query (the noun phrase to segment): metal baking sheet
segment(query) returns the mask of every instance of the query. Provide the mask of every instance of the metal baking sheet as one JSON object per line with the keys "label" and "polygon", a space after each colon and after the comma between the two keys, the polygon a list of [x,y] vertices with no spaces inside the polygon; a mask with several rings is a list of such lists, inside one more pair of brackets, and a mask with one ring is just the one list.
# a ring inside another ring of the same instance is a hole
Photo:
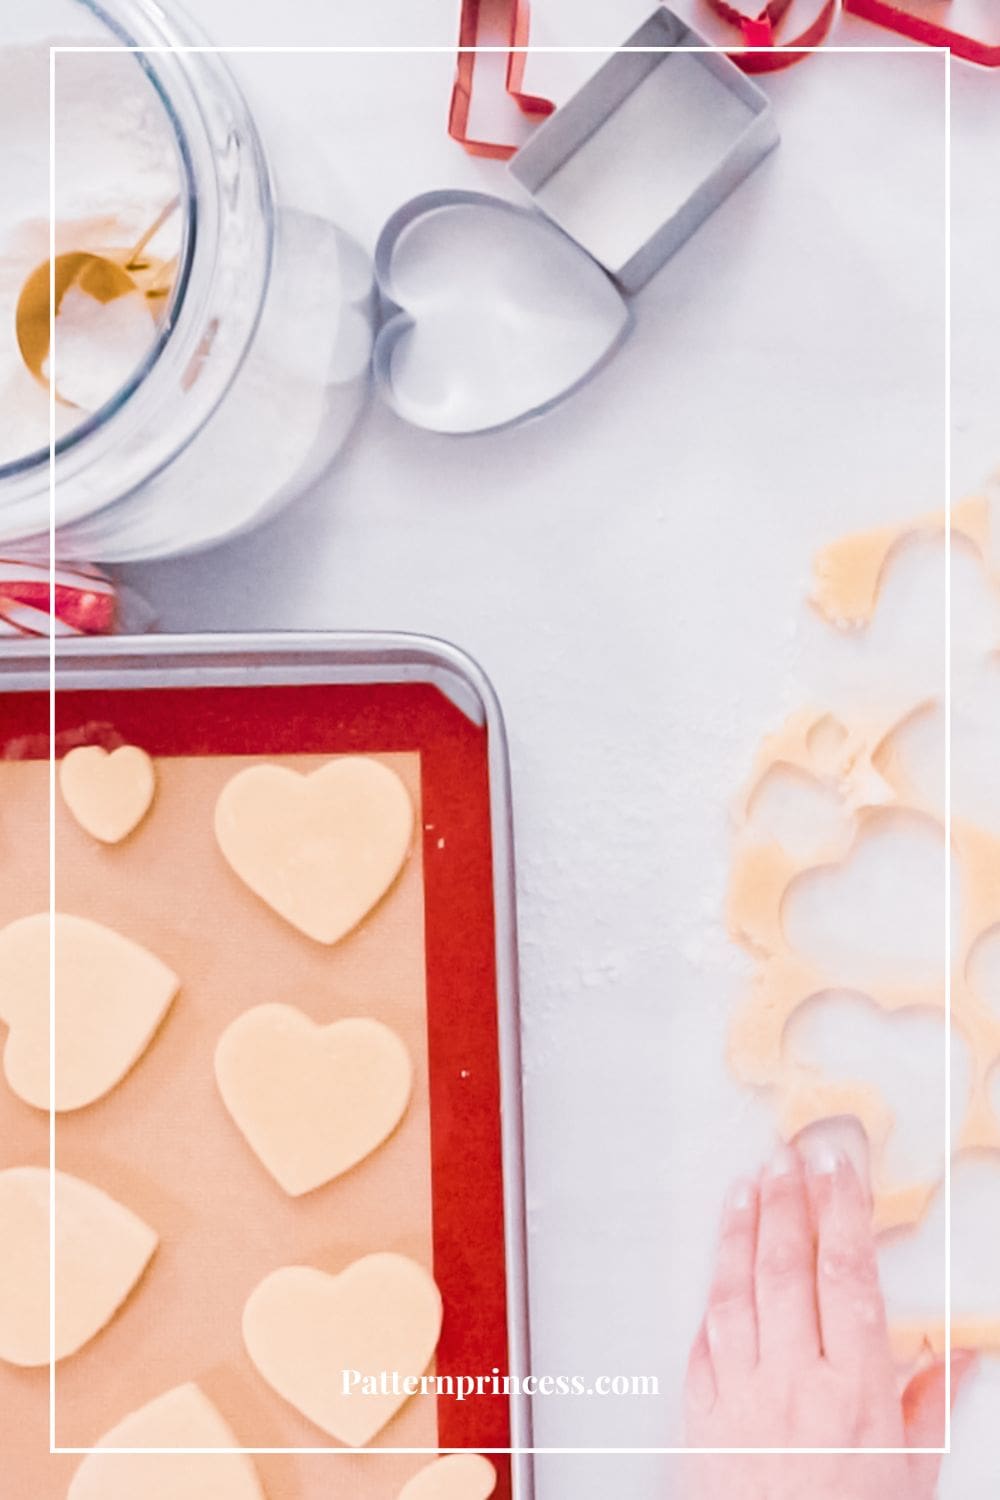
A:
{"label": "metal baking sheet", "polygon": [[[79,741],[144,744],[167,771],[170,757],[326,755],[348,752],[419,756],[424,893],[434,1269],[445,1298],[445,1328],[435,1366],[438,1373],[487,1374],[495,1360],[498,1320],[503,1320],[507,1351],[506,1374],[529,1371],[512,838],[507,754],[501,711],[488,681],[471,659],[444,643],[417,636],[342,633],[82,639],[59,644],[56,680],[56,753]],[[395,1493],[397,1482],[446,1447],[522,1449],[531,1445],[530,1402],[514,1395],[500,1406],[437,1400],[437,1446],[422,1458],[387,1456],[378,1463],[377,1494]],[[49,714],[47,645],[0,656],[0,732],[5,760],[47,762]],[[465,1283],[474,1281],[477,1238],[492,1266],[501,1266],[503,1309],[473,1306]],[[457,1047],[468,1045],[484,1075],[492,1071],[496,1082],[472,1094],[480,1105],[460,1114],[455,1081],[460,1075]],[[531,1474],[528,1454],[496,1455],[501,1495],[530,1500]],[[452,940],[478,952],[479,978],[441,978],[450,958],[441,944],[450,927]],[[300,1457],[291,1493],[309,1500],[317,1484],[329,1483],[329,1461]],[[57,1495],[78,1459],[47,1456],[44,1435],[36,1458],[46,1482],[60,1464]],[[268,1498],[285,1496],[280,1466],[293,1460],[269,1455],[261,1475]],[[365,1461],[344,1453],[352,1497],[368,1493]],[[474,895],[459,912],[447,909],[442,894],[471,886]],[[462,1309],[448,1331],[449,1284]],[[455,790],[464,765],[478,789]],[[453,1200],[463,1199],[469,1222],[456,1222]],[[0,1378],[14,1384],[23,1373],[0,1368]],[[108,1427],[132,1408],[108,1410]],[[452,875],[428,877],[431,860]],[[492,1223],[502,1243],[484,1244]],[[240,1438],[250,1448],[260,1441],[244,1429]],[[394,1444],[392,1436],[376,1439],[373,1449]],[[238,1382],[255,1381],[249,1365]],[[495,1209],[469,1208],[481,1198]],[[319,1465],[312,1480],[302,1467]],[[317,1447],[329,1441],[316,1429]]]}

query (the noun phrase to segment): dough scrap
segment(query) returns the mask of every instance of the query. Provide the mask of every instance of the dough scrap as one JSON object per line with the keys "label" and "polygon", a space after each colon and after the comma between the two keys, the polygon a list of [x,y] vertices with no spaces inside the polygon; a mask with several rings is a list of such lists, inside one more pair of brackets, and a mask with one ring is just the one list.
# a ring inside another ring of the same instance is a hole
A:
{"label": "dough scrap", "polygon": [[[58,1361],[77,1352],[109,1322],[132,1291],[158,1244],[158,1235],[133,1212],[90,1183],[57,1170],[55,1186],[55,1356]],[[49,1219],[50,1181],[48,1169],[22,1165],[0,1173],[0,1359],[24,1368],[48,1365],[50,1352]]]}
{"label": "dough scrap", "polygon": [[219,794],[214,827],[221,852],[240,879],[286,921],[319,943],[332,945],[358,925],[393,885],[409,852],[413,835],[414,811],[410,796],[398,775],[374,757],[348,756],[338,758],[305,775],[276,764],[257,764],[237,773]]}
{"label": "dough scrap", "polygon": [[[815,558],[812,603],[831,623],[842,629],[856,629],[869,624],[874,616],[890,556],[899,544],[911,537],[931,537],[945,533],[946,513],[940,512],[900,525],[877,528],[869,532],[848,535],[824,548]],[[958,503],[951,509],[951,532],[971,543],[994,580],[999,581],[991,566],[990,535],[990,506],[987,496],[972,496]]]}
{"label": "dough scrap", "polygon": [[406,1047],[394,1031],[375,1019],[351,1017],[322,1027],[291,1005],[267,1004],[249,1010],[235,1020],[221,1036],[215,1052],[215,1075],[226,1107],[256,1155],[285,1191],[293,1196],[307,1193],[349,1170],[386,1140],[405,1113],[412,1085],[412,1067]]}
{"label": "dough scrap", "polygon": [[401,1381],[425,1372],[439,1340],[443,1313],[441,1295],[431,1275],[406,1256],[388,1252],[371,1254],[356,1261],[335,1277],[310,1266],[284,1266],[264,1278],[252,1292],[243,1311],[243,1335],[248,1354],[264,1380],[288,1402],[330,1436],[354,1448],[368,1444],[408,1399],[406,1392],[381,1394],[344,1393],[344,1370],[377,1379],[381,1372],[398,1372]]}
{"label": "dough scrap", "polygon": [[[244,1453],[223,1454],[215,1453],[126,1454],[89,1452],[74,1475],[67,1493],[67,1500],[166,1500],[266,1500],[251,1459]],[[100,1438],[95,1448],[241,1448],[241,1444],[211,1401],[195,1383],[175,1387],[129,1415]]]}
{"label": "dough scrap", "polygon": [[[931,700],[887,721],[855,720],[813,706],[797,711],[760,747],[749,782],[735,804],[736,833],[727,902],[729,934],[753,956],[756,966],[748,997],[731,1022],[728,1062],[741,1082],[769,1091],[783,1137],[789,1141],[809,1126],[838,1115],[857,1116],[870,1142],[875,1226],[879,1232],[914,1225],[925,1215],[939,1183],[892,1181],[885,1165],[885,1148],[896,1121],[880,1091],[866,1084],[828,1081],[819,1070],[785,1055],[784,1039],[789,1020],[808,1000],[844,986],[793,950],[784,932],[783,913],[790,887],[805,874],[846,862],[871,820],[888,808],[918,815],[943,830],[943,821],[907,781],[893,738],[917,714],[935,706]],[[962,872],[964,907],[952,978],[952,1020],[968,1042],[971,1065],[970,1095],[954,1149],[1000,1151],[1000,1119],[990,1097],[990,1076],[1000,1061],[1000,1019],[970,979],[970,959],[980,940],[1000,923],[1000,838],[957,816],[952,819],[952,848]],[[908,526],[892,527],[842,539],[818,555],[813,603],[837,626],[863,626],[873,618],[890,554],[906,536],[944,534],[945,516],[932,516]],[[778,843],[757,841],[750,824],[755,798],[776,767],[790,770],[837,794],[845,814],[843,837],[805,858],[796,857]],[[1000,586],[1000,576],[992,565],[989,500],[976,495],[953,508],[951,530],[971,543],[994,584]],[[886,1013],[917,1006],[944,1011],[944,986],[883,983],[865,986],[865,996]],[[908,1356],[943,1347],[943,1326],[913,1323],[893,1330],[899,1349]],[[1000,1350],[1000,1323],[970,1320],[952,1327],[953,1346]]]}
{"label": "dough scrap", "polygon": [[488,1500],[496,1487],[498,1475],[495,1467],[485,1456],[470,1452],[449,1454],[433,1461],[419,1470],[399,1491],[398,1500]]}
{"label": "dough scrap", "polygon": [[144,818],[152,803],[156,782],[154,765],[147,753],[136,746],[123,745],[110,752],[99,746],[82,746],[70,750],[59,763],[59,784],[64,801],[75,819],[91,836],[103,843],[115,844],[126,838]]}
{"label": "dough scrap", "polygon": [[[945,1325],[941,1322],[927,1323],[896,1323],[890,1330],[894,1358],[900,1366],[915,1365],[925,1354],[937,1359],[943,1358],[946,1348]],[[1000,1355],[1000,1320],[988,1319],[953,1319],[951,1326],[951,1342],[953,1350],[972,1350],[985,1354]]]}
{"label": "dough scrap", "polygon": [[[55,915],[55,1111],[84,1108],[107,1094],[139,1060],[161,1023],[179,988],[178,976],[146,949],[102,924],[73,915]],[[13,1091],[28,1104],[46,1111],[50,1106],[50,992],[50,915],[45,912],[18,919],[0,931],[0,1019],[10,1028],[4,1051],[4,1072]]]}
{"label": "dough scrap", "polygon": [[[789,1139],[811,1124],[834,1115],[849,1114],[859,1117],[871,1143],[876,1226],[881,1230],[911,1225],[923,1216],[937,1184],[891,1183],[884,1168],[885,1147],[895,1120],[878,1091],[866,1085],[834,1083],[822,1079],[815,1068],[785,1056],[784,1035],[794,1013],[809,1000],[841,985],[797,954],[785,936],[782,915],[790,888],[804,874],[846,861],[872,814],[889,807],[917,813],[942,827],[936,812],[913,801],[891,755],[882,753],[891,735],[882,724],[869,731],[860,723],[846,728],[845,745],[866,747],[851,760],[852,774],[840,775],[838,786],[853,815],[845,840],[802,863],[777,844],[755,844],[745,831],[746,809],[752,805],[753,787],[740,800],[743,828],[734,850],[728,899],[728,924],[731,935],[753,954],[758,963],[748,999],[735,1016],[730,1030],[729,1061],[740,1080],[772,1092],[783,1134]],[[952,840],[968,895],[952,987],[952,1020],[967,1039],[973,1061],[971,1093],[957,1144],[962,1149],[1000,1149],[1000,1122],[990,1100],[989,1075],[1000,1059],[1000,1020],[968,979],[969,958],[980,939],[1000,922],[1000,839],[958,818],[952,819]],[[829,716],[814,711],[791,717],[783,732],[771,737],[756,770],[761,779],[775,764],[789,764],[829,785],[828,770],[814,763],[808,750],[809,731]],[[865,993],[885,1013],[918,1007],[944,1010],[943,987],[885,983],[866,986]],[[878,789],[875,799],[859,791],[858,768],[863,768],[860,786]],[[869,780],[870,767],[877,767],[877,783]]]}

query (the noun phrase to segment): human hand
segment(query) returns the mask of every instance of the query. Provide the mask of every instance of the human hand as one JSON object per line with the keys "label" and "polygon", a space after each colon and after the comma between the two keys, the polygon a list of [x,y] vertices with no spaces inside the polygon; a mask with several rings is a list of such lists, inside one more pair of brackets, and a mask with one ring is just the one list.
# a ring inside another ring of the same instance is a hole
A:
{"label": "human hand", "polygon": [[[945,1428],[945,1374],[942,1362],[918,1373],[902,1393],[893,1362],[875,1251],[870,1199],[845,1153],[821,1146],[806,1166],[796,1151],[784,1146],[760,1179],[736,1183],[727,1200],[706,1316],[691,1352],[685,1390],[688,1448],[843,1448],[914,1449],[942,1447]],[[941,1456],[906,1451],[895,1454],[724,1454],[688,1459],[691,1500],[931,1500],[937,1485]],[[961,1352],[952,1359],[953,1390],[974,1359]]]}

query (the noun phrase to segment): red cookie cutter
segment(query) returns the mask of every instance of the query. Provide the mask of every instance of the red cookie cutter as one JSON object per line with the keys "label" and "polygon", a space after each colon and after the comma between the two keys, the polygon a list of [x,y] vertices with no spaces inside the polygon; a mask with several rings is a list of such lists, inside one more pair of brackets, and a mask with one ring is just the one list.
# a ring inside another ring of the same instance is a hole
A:
{"label": "red cookie cutter", "polygon": [[[954,55],[987,67],[1000,67],[1000,3],[996,0],[843,0],[847,11],[930,46],[949,48]],[[973,27],[981,34],[973,36]]]}
{"label": "red cookie cutter", "polygon": [[775,28],[788,10],[791,0],[772,0],[755,16],[747,15],[726,0],[711,0],[713,8],[722,19],[739,28],[743,34],[745,44],[749,47],[767,47],[775,45]]}
{"label": "red cookie cutter", "polygon": [[523,87],[529,26],[529,8],[526,0],[462,0],[457,68],[449,112],[448,133],[471,154],[496,159],[510,159],[518,145],[472,138],[468,132],[477,57],[474,49],[486,35],[502,37],[508,51],[505,81],[505,92],[525,115],[546,117],[556,108],[552,101],[526,92]]}
{"label": "red cookie cutter", "polygon": [[[754,74],[776,71],[792,65],[808,55],[808,51],[822,44],[830,33],[839,9],[838,0],[773,0],[749,13],[727,0],[707,0],[707,4],[720,18],[741,31],[746,48],[764,50],[733,51],[728,54],[745,73]],[[776,30],[785,20],[791,22],[807,11],[810,17],[799,34],[789,41],[779,41]]]}

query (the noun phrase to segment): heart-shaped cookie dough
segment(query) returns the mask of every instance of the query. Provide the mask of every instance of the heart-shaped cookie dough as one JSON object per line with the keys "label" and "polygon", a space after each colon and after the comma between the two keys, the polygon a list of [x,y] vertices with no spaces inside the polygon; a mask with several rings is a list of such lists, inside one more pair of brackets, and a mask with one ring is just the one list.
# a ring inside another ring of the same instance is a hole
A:
{"label": "heart-shaped cookie dough", "polygon": [[265,1500],[252,1460],[245,1453],[101,1453],[101,1449],[163,1448],[170,1449],[238,1449],[242,1446],[215,1406],[195,1383],[175,1387],[129,1415],[106,1433],[78,1467],[67,1493],[67,1500],[174,1500]]}
{"label": "heart-shaped cookie dough", "polygon": [[487,1500],[497,1485],[497,1473],[495,1467],[485,1456],[470,1452],[447,1454],[422,1468],[399,1491],[398,1500]]}
{"label": "heart-shaped cookie dough", "polygon": [[413,833],[414,813],[410,796],[396,773],[374,758],[349,756],[333,760],[307,775],[273,764],[256,764],[236,774],[225,786],[216,805],[215,830],[223,855],[244,883],[288,922],[318,942],[332,945],[358,924],[388,891],[406,859]]}
{"label": "heart-shaped cookie dough", "polygon": [[[107,1324],[135,1286],[157,1245],[158,1236],[145,1222],[97,1187],[67,1173],[55,1173],[55,1354],[57,1361],[75,1353]],[[50,1349],[49,1211],[50,1181],[48,1169],[26,1166],[0,1171],[0,1359],[25,1368],[49,1364]]]}
{"label": "heart-shaped cookie dough", "polygon": [[80,746],[69,751],[59,764],[59,784],[64,801],[77,822],[98,841],[110,844],[118,843],[136,828],[149,810],[155,791],[155,773],[153,763],[144,750],[127,744],[109,752],[98,746]]}
{"label": "heart-shaped cookie dough", "polygon": [[375,253],[376,273],[386,300],[399,310],[384,323],[375,345],[374,368],[384,398],[409,423],[440,432],[467,433],[500,427],[548,407],[582,384],[619,344],[632,323],[628,307],[612,281],[578,245],[539,214],[482,193],[430,192],[404,205],[384,226]]}
{"label": "heart-shaped cookie dough", "polygon": [[267,1004],[249,1010],[233,1022],[220,1037],[215,1056],[216,1077],[225,1105],[253,1150],[286,1192],[294,1196],[309,1192],[350,1169],[379,1146],[394,1129],[406,1109],[412,1082],[412,1068],[406,1047],[393,1030],[373,1019],[351,1017],[322,1027],[292,1006]]}
{"label": "heart-shaped cookie dough", "polygon": [[248,1353],[264,1380],[287,1401],[329,1435],[351,1446],[362,1446],[375,1436],[408,1399],[406,1392],[362,1394],[360,1385],[345,1393],[345,1372],[376,1380],[382,1371],[398,1372],[401,1380],[422,1375],[432,1357],[441,1331],[442,1299],[433,1278],[412,1259],[393,1253],[376,1253],[358,1260],[335,1277],[308,1266],[288,1266],[271,1273],[254,1289],[244,1309],[243,1334]]}
{"label": "heart-shaped cookie dough", "polygon": [[[55,1110],[74,1110],[95,1102],[119,1082],[144,1052],[178,990],[179,978],[148,950],[97,922],[61,913],[55,917]],[[49,914],[41,913],[16,920],[0,931],[0,1019],[10,1028],[4,1052],[4,1070],[11,1088],[27,1103],[41,1109],[50,1108],[49,967]]]}

